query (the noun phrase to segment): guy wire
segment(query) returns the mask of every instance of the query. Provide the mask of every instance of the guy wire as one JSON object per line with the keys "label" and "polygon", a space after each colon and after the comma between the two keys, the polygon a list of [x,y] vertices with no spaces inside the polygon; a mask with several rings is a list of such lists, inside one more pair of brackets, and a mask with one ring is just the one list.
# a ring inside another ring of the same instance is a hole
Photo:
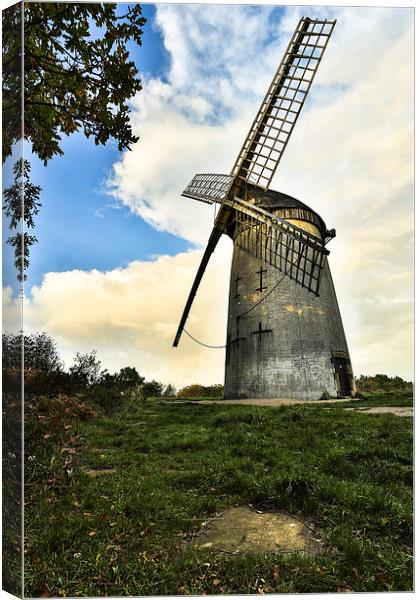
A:
{"label": "guy wire", "polygon": [[226,345],[220,346],[215,346],[206,344],[202,342],[201,342],[194,337],[184,328],[183,330],[187,335],[189,337],[198,344],[207,348],[214,349],[221,349],[226,348]]}
{"label": "guy wire", "polygon": [[[278,286],[283,280],[287,275],[287,273],[284,273],[277,283],[272,287],[268,293],[249,309],[243,313],[237,316],[238,319],[244,316],[249,313],[262,303]],[[183,330],[193,341],[202,346],[207,348],[214,349],[222,349],[228,347],[225,345],[212,345],[206,344],[198,340],[194,337],[184,328]],[[292,267],[296,265],[295,262]]]}

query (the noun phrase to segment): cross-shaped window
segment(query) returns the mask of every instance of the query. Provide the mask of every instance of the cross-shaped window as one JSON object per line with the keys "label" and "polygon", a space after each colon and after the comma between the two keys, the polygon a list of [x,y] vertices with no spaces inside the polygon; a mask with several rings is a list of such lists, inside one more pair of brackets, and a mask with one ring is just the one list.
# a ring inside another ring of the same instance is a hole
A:
{"label": "cross-shaped window", "polygon": [[259,336],[259,340],[261,343],[262,339],[262,334],[269,333],[273,331],[272,329],[263,329],[262,327],[261,320],[259,323],[258,330],[256,331],[250,332],[253,334],[258,334]]}
{"label": "cross-shaped window", "polygon": [[259,287],[255,290],[261,292],[266,289],[267,289],[267,286],[264,286],[263,283],[263,274],[267,272],[267,270],[261,267],[259,271],[256,272],[257,275],[259,275]]}
{"label": "cross-shaped window", "polygon": [[236,337],[233,341],[232,339],[232,346],[233,344],[237,344],[241,341],[245,340],[247,338],[243,337],[240,337],[240,332],[239,323],[240,317],[239,315],[236,319]]}

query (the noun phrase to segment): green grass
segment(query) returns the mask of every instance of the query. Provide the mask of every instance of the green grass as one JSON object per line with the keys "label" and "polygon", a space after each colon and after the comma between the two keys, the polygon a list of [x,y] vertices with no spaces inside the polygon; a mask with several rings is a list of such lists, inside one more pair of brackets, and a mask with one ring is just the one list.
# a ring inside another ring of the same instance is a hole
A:
{"label": "green grass", "polygon": [[[387,415],[365,415],[337,408],[326,411],[315,405],[274,408],[224,405],[174,404],[152,400],[126,414],[69,420],[63,435],[53,434],[30,462],[32,476],[26,493],[26,596],[99,596],[277,592],[397,591],[412,590],[412,419]],[[284,510],[310,522],[324,542],[324,553],[316,558],[295,555],[231,556],[213,551],[189,547],[186,541],[209,517],[229,506],[246,503],[261,509]],[[91,478],[83,469],[116,467],[118,472]],[[47,418],[42,431],[50,430]],[[71,455],[67,466],[62,460]]]}
{"label": "green grass", "polygon": [[[366,392],[361,395],[363,396],[345,403],[345,407],[376,407],[381,406],[404,407],[412,407],[414,402],[413,392],[409,391],[396,391],[392,392]],[[328,405],[329,407],[334,406],[340,406],[344,403],[334,403],[330,401]]]}

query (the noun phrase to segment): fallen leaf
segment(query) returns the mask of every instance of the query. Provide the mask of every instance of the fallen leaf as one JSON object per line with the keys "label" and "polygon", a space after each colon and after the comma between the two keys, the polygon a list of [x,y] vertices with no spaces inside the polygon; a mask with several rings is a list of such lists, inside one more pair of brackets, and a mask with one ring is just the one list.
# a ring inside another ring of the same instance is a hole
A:
{"label": "fallen leaf", "polygon": [[390,579],[388,574],[384,572],[381,572],[374,576],[376,580],[381,582],[382,583],[389,583]]}
{"label": "fallen leaf", "polygon": [[280,573],[280,569],[279,565],[275,565],[273,569],[272,574],[273,577],[276,581],[279,577]]}

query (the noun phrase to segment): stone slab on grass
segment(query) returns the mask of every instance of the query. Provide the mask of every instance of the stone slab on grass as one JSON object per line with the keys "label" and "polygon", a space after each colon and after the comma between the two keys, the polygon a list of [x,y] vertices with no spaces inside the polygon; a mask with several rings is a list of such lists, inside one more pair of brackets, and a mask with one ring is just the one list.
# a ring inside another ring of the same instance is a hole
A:
{"label": "stone slab on grass", "polygon": [[285,513],[279,513],[256,511],[246,506],[242,506],[229,509],[206,524],[201,532],[190,542],[195,547],[211,549],[229,553],[267,553],[274,552],[281,553],[304,552],[312,554],[318,554],[321,548],[321,542],[315,538],[311,529],[301,521]]}

